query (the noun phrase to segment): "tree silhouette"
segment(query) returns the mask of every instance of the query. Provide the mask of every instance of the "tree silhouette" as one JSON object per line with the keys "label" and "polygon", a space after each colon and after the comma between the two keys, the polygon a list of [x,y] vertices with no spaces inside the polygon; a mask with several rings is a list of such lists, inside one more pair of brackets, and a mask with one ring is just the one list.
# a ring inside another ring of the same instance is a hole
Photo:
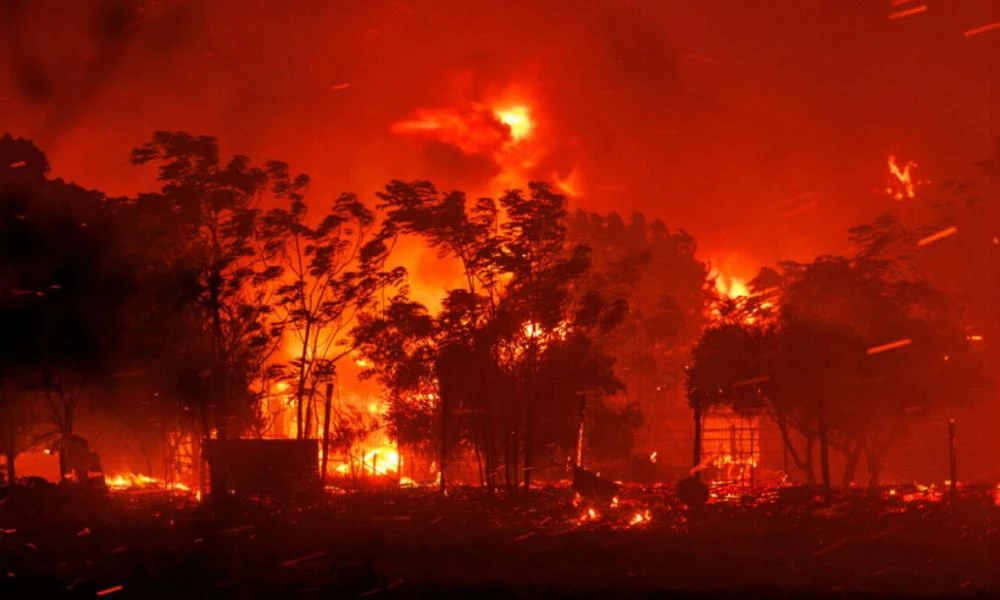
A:
{"label": "tree silhouette", "polygon": [[[850,230],[858,250],[854,257],[822,256],[809,263],[782,263],[781,272],[766,270],[753,283],[760,297],[751,297],[743,311],[751,311],[707,330],[693,355],[693,365],[687,377],[691,403],[728,406],[739,412],[769,415],[777,423],[793,461],[814,481],[813,442],[819,442],[822,480],[830,488],[829,448],[840,451],[846,457],[842,484],[852,482],[860,459],[867,455],[870,481],[876,484],[890,446],[904,426],[909,412],[951,411],[982,396],[990,386],[985,371],[967,339],[951,298],[929,284],[910,259],[917,237],[888,215]],[[791,427],[806,440],[805,452],[800,455],[788,434]],[[767,319],[747,320],[746,314],[768,314]]]}
{"label": "tree silhouette", "polygon": [[[133,150],[132,161],[136,164],[156,163],[162,188],[156,200],[166,206],[188,238],[183,250],[188,258],[208,340],[207,392],[199,407],[202,436],[217,435],[221,440],[238,431],[240,416],[249,415],[254,398],[248,391],[250,382],[275,346],[272,342],[281,335],[281,330],[268,322],[273,305],[268,301],[282,270],[275,259],[281,245],[263,235],[260,200],[273,186],[286,184],[280,178],[274,181],[266,169],[252,166],[246,156],[236,156],[224,165],[220,160],[217,142],[213,137],[158,131],[149,142]],[[225,489],[223,481],[213,481],[213,490]]]}
{"label": "tree silhouette", "polygon": [[391,286],[400,285],[406,271],[399,267],[387,272],[383,268],[390,251],[383,229],[376,228],[376,214],[352,194],[341,195],[316,226],[309,225],[310,215],[303,198],[308,179],[301,175],[291,181],[285,164],[269,163],[269,175],[277,195],[289,205],[269,211],[264,218],[266,235],[274,246],[286,276],[277,288],[274,303],[279,312],[278,318],[286,332],[292,335],[296,345],[296,353],[286,373],[295,387],[297,438],[302,439],[311,436],[314,411],[313,401],[320,381],[332,377],[337,361],[350,352],[348,335],[357,315],[370,307]]}
{"label": "tree silhouette", "polygon": [[[39,394],[61,451],[64,441],[73,435],[79,409],[95,383],[135,364],[120,348],[129,323],[124,309],[135,290],[136,258],[124,251],[116,221],[120,203],[105,198],[102,194],[46,177],[48,165],[43,154],[28,142],[6,136],[0,140],[0,154],[4,162],[0,169],[0,270],[3,274],[0,302],[5,328],[5,344],[0,353],[0,379],[7,383],[8,395],[14,388]],[[11,415],[6,430],[9,465],[13,466],[17,425]],[[66,473],[66,461],[61,459],[62,471]],[[13,404],[15,399],[7,395],[5,401]]]}
{"label": "tree silhouette", "polygon": [[708,265],[695,258],[696,246],[694,239],[684,230],[670,231],[661,220],[648,221],[641,213],[635,213],[626,221],[615,212],[606,215],[577,211],[568,223],[570,239],[591,248],[593,266],[582,288],[619,301],[625,312],[622,323],[600,341],[616,361],[615,373],[626,385],[628,401],[660,418],[667,412],[671,397],[683,392],[684,370],[691,350],[697,341],[706,322],[710,293]]}

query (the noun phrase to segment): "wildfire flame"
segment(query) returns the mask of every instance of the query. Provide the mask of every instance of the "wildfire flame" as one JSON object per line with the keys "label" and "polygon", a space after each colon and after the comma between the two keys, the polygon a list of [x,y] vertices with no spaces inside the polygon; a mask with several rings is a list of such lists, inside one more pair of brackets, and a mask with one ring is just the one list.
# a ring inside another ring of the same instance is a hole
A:
{"label": "wildfire flame", "polygon": [[645,525],[651,521],[651,514],[649,510],[642,511],[637,511],[631,518],[629,522],[629,526],[634,526]]}
{"label": "wildfire flame", "polygon": [[900,168],[895,155],[888,155],[888,166],[890,177],[889,183],[885,190],[886,194],[898,201],[915,198],[916,188],[928,182],[915,179],[913,174],[917,166],[916,162],[908,161]]}
{"label": "wildfire flame", "polygon": [[105,476],[105,483],[109,489],[117,491],[136,489],[160,488],[170,490],[186,492],[190,492],[190,488],[186,485],[180,482],[166,483],[159,479],[142,474],[128,473],[124,474],[118,474],[111,476]]}
{"label": "wildfire flame", "polygon": [[522,94],[509,93],[483,102],[466,102],[456,107],[417,108],[406,118],[390,125],[389,131],[394,134],[439,142],[455,147],[465,154],[489,157],[499,169],[499,173],[479,193],[497,193],[504,190],[522,187],[530,180],[547,180],[560,192],[569,196],[579,196],[581,192],[581,174],[574,168],[568,171],[540,173],[537,169],[552,148],[542,134],[537,108],[528,102]]}
{"label": "wildfire flame", "polygon": [[720,273],[715,276],[715,283],[716,289],[720,295],[731,299],[735,299],[749,296],[749,289],[746,280],[733,276],[727,276]]}
{"label": "wildfire flame", "polygon": [[530,135],[533,129],[534,125],[527,107],[522,105],[516,105],[508,108],[494,109],[493,113],[499,121],[508,127],[513,142],[518,142],[524,139]]}
{"label": "wildfire flame", "polygon": [[582,524],[587,522],[596,521],[600,518],[599,513],[593,508],[587,508],[581,515],[577,521]]}
{"label": "wildfire flame", "polygon": [[[401,459],[395,446],[388,442],[383,445],[367,451],[361,455],[359,461],[354,464],[360,468],[361,474],[368,477],[379,476],[389,476],[397,473],[401,463]],[[340,475],[350,475],[352,466],[349,461],[337,466],[334,470]],[[406,477],[408,484],[412,485],[413,481]],[[400,485],[405,485],[401,479]]]}

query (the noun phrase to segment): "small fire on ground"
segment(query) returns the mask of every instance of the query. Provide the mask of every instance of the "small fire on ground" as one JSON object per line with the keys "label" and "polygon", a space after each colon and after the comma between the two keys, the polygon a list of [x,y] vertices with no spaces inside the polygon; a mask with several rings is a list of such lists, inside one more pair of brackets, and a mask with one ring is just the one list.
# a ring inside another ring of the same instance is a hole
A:
{"label": "small fire on ground", "polygon": [[180,482],[175,482],[167,483],[160,479],[143,474],[129,473],[124,474],[105,475],[105,483],[109,489],[114,491],[137,490],[166,490],[182,492],[191,492],[190,487]]}
{"label": "small fire on ground", "polygon": [[600,510],[596,504],[589,504],[579,493],[575,493],[571,504],[582,511],[571,522],[577,526],[594,525],[608,525],[615,529],[624,529],[644,526],[652,522],[652,514],[650,510],[636,505],[634,501],[623,501],[617,496],[612,497],[606,510]]}

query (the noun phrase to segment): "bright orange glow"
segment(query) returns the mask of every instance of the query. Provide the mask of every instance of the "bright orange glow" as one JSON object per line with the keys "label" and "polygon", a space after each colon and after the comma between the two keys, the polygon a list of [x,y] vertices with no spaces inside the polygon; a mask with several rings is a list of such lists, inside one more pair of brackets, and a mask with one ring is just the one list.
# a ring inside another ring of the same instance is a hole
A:
{"label": "bright orange glow", "polygon": [[649,510],[643,511],[637,511],[632,517],[629,522],[629,525],[632,526],[645,525],[651,521],[651,514]]}
{"label": "bright orange glow", "polygon": [[524,188],[529,181],[548,181],[559,193],[578,198],[583,193],[580,172],[573,167],[564,178],[556,171],[540,172],[539,167],[552,149],[553,144],[545,137],[543,123],[537,106],[532,105],[521,91],[514,93],[508,89],[507,93],[480,101],[470,99],[454,107],[417,108],[406,118],[390,125],[389,132],[417,139],[431,140],[453,146],[467,155],[485,156],[494,162],[499,171],[484,188],[467,190],[474,194],[496,194],[511,189]]}
{"label": "bright orange glow", "polygon": [[560,339],[565,339],[568,333],[566,323],[560,323],[548,331],[539,324],[529,322],[523,325],[522,332],[526,338],[534,340],[538,339],[545,340],[546,338],[550,340],[555,338]]}
{"label": "bright orange glow", "polygon": [[105,474],[105,483],[109,489],[117,491],[157,488],[185,492],[190,492],[190,488],[185,484],[178,482],[167,484],[159,479],[142,474],[128,473],[109,476]]}
{"label": "bright orange glow", "polygon": [[593,508],[588,508],[583,512],[577,520],[581,524],[592,521],[597,521],[600,517],[599,513]]}
{"label": "bright orange glow", "polygon": [[890,177],[890,181],[885,190],[887,195],[898,201],[915,198],[916,188],[928,182],[926,181],[919,181],[914,178],[914,172],[917,166],[916,162],[910,161],[906,162],[901,168],[898,164],[895,155],[889,155],[888,160],[888,165]]}
{"label": "bright orange glow", "polygon": [[747,283],[744,279],[719,273],[715,278],[715,283],[716,289],[721,296],[733,299],[745,297],[750,295]]}
{"label": "bright orange glow", "polygon": [[396,473],[400,460],[399,454],[394,446],[386,446],[376,448],[369,451],[363,456],[362,465],[370,474],[377,475],[387,475],[392,473]]}
{"label": "bright orange glow", "polygon": [[528,323],[523,326],[523,332],[525,336],[530,339],[534,339],[539,337],[544,333],[540,325],[533,323]]}
{"label": "bright orange glow", "polygon": [[533,124],[528,107],[521,105],[516,105],[508,108],[494,109],[493,113],[499,121],[509,128],[511,137],[514,142],[519,142],[531,134],[533,128]]}
{"label": "bright orange glow", "polygon": [[[394,445],[387,444],[382,446],[369,450],[359,457],[353,465],[347,462],[337,465],[334,470],[337,474],[346,476],[351,474],[352,466],[359,470],[362,476],[387,476],[397,473],[401,459]],[[407,478],[407,485],[413,485],[413,481]],[[404,485],[402,478],[399,485]]]}

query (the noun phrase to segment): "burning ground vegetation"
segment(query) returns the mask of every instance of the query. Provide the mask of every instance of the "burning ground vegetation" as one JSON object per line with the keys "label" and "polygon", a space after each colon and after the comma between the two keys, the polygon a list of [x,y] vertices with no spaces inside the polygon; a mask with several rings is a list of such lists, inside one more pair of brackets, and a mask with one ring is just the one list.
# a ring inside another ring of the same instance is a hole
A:
{"label": "burning ground vegetation", "polygon": [[568,596],[579,594],[654,595],[668,590],[692,597],[856,597],[885,593],[927,596],[973,595],[1000,590],[1000,488],[958,486],[951,501],[945,488],[915,484],[872,490],[853,488],[826,497],[820,488],[783,484],[758,487],[709,485],[707,503],[693,509],[682,503],[678,486],[615,484],[610,498],[585,488],[586,498],[566,483],[490,495],[479,488],[455,487],[445,496],[423,487],[353,493],[333,489],[308,504],[250,500],[221,513],[197,501],[191,493],[142,485],[88,497],[63,497],[48,490],[21,488],[0,505],[0,592],[5,597],[377,597],[518,597],[537,594]]}

